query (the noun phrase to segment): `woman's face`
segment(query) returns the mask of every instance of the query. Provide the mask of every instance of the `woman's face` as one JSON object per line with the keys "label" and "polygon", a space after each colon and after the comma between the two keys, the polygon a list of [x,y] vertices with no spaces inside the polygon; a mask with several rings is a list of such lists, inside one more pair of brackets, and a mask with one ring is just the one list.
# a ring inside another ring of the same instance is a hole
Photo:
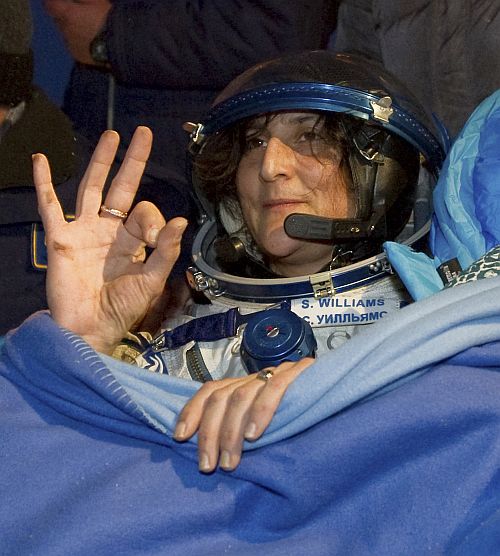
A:
{"label": "woman's face", "polygon": [[290,237],[284,231],[284,220],[290,213],[303,213],[334,218],[354,218],[355,204],[340,170],[341,159],[339,151],[328,140],[319,115],[311,112],[284,112],[277,114],[266,123],[265,117],[259,118],[250,124],[246,133],[246,150],[241,159],[236,176],[237,193],[246,225],[259,248],[266,256],[272,270],[284,276],[296,276],[316,272],[330,261],[332,251],[330,244],[308,242]]}

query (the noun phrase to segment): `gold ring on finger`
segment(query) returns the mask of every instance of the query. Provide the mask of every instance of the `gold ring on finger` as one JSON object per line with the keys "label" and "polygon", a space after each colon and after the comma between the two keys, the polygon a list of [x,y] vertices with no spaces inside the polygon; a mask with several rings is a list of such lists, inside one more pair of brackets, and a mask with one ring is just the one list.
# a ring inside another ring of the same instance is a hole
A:
{"label": "gold ring on finger", "polygon": [[274,371],[270,369],[264,369],[256,373],[256,378],[265,382],[266,382],[271,378],[273,377],[274,373]]}
{"label": "gold ring on finger", "polygon": [[125,220],[128,216],[128,212],[124,212],[118,209],[112,208],[110,208],[104,205],[101,205],[100,210],[100,214],[105,213],[118,218],[122,220]]}

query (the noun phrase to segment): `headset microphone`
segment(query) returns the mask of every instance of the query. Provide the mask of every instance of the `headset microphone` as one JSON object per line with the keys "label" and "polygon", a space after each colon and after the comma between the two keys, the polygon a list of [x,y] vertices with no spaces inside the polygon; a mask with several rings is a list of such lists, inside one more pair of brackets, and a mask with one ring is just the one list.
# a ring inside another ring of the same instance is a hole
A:
{"label": "headset microphone", "polygon": [[295,213],[288,215],[284,222],[284,228],[287,235],[294,238],[315,241],[329,241],[333,240],[342,241],[357,240],[372,237],[376,234],[382,210],[374,212],[373,216],[369,220],[353,219],[334,219],[307,214]]}

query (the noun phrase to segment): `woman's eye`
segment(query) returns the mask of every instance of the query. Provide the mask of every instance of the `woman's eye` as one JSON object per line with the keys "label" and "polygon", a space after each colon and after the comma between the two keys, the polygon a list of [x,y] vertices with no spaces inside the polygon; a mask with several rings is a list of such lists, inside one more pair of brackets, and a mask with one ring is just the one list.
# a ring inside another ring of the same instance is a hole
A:
{"label": "woman's eye", "polygon": [[305,155],[313,156],[319,153],[323,149],[325,142],[323,136],[315,130],[310,130],[308,131],[304,131],[299,134],[295,140],[294,150],[299,153]]}
{"label": "woman's eye", "polygon": [[249,150],[253,150],[258,148],[265,147],[268,143],[263,139],[256,137],[252,137],[246,139],[245,147],[247,151]]}
{"label": "woman's eye", "polygon": [[315,131],[311,130],[303,133],[300,138],[301,141],[305,141],[311,143],[317,142],[321,140],[322,140],[322,138],[320,134]]}

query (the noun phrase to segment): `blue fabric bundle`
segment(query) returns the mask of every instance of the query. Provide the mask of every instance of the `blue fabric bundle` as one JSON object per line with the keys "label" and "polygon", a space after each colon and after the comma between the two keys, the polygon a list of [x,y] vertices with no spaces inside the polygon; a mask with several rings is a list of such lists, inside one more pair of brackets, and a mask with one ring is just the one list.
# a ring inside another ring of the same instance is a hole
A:
{"label": "blue fabric bundle", "polygon": [[[246,452],[236,472],[201,475],[197,470],[195,445],[175,443],[170,437],[168,420],[161,422],[162,400],[156,398],[156,409],[137,404],[139,384],[123,386],[109,367],[79,339],[60,330],[47,315],[36,315],[7,338],[0,363],[0,463],[0,554],[80,555],[137,554],[320,554],[405,554],[440,553],[495,554],[500,546],[500,476],[498,472],[500,448],[500,314],[495,308],[500,291],[500,279],[470,283],[436,295],[435,325],[414,342],[396,343],[430,321],[416,304],[400,311],[405,319],[392,318],[387,335],[367,334],[365,349],[350,363],[354,351],[340,349],[317,361],[290,389],[263,447]],[[156,389],[173,418],[194,384],[151,373],[158,382],[145,384],[141,395]],[[446,315],[455,315],[452,326],[446,326]],[[362,349],[361,338],[352,347]]]}
{"label": "blue fabric bundle", "polygon": [[406,246],[392,242],[386,242],[384,246],[391,263],[414,298],[418,300],[433,294],[443,288],[443,283],[435,269],[442,263],[457,257],[462,269],[468,268],[473,262],[500,243],[500,188],[499,184],[500,166],[500,91],[496,91],[476,109],[457,138],[444,164],[440,178],[434,192],[434,215],[431,230],[430,246],[434,257],[430,258],[422,253],[416,253]]}

